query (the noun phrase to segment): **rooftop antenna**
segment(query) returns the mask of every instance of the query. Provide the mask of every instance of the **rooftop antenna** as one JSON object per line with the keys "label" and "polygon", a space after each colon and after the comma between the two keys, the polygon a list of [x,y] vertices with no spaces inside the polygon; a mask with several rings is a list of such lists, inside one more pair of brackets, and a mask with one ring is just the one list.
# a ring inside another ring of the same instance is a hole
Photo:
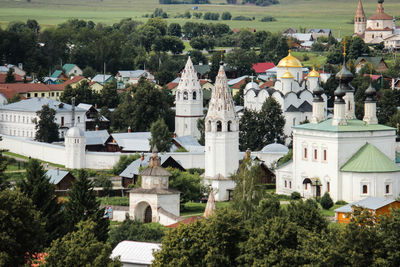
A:
{"label": "rooftop antenna", "polygon": [[75,97],[73,97],[71,98],[72,112],[72,117],[71,121],[72,123],[72,127],[75,127]]}

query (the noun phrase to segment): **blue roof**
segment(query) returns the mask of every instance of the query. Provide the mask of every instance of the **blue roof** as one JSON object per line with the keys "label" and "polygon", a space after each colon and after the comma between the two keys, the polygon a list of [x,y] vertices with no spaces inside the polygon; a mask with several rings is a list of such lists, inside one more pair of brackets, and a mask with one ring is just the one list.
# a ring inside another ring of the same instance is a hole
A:
{"label": "blue roof", "polygon": [[45,174],[50,180],[51,183],[56,185],[57,184],[66,176],[67,176],[69,172],[68,171],[64,171],[56,169],[49,169]]}
{"label": "blue roof", "polygon": [[395,199],[384,198],[376,197],[369,197],[362,200],[348,204],[339,208],[335,209],[335,212],[342,212],[347,213],[352,212],[352,206],[362,207],[367,209],[374,210],[374,211],[385,206],[390,204],[396,201]]}
{"label": "blue roof", "polygon": [[63,67],[64,70],[68,73],[77,65],[73,64],[64,64]]}
{"label": "blue roof", "polygon": [[57,70],[55,71],[54,71],[52,75],[49,77],[54,78],[59,78],[59,76],[63,73],[62,70]]}

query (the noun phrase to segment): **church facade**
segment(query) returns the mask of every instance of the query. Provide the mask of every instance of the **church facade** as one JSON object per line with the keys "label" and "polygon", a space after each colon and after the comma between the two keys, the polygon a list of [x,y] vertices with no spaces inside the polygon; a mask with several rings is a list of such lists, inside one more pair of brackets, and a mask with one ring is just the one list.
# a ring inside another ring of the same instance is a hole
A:
{"label": "church facade", "polygon": [[378,0],[378,6],[375,14],[371,17],[367,18],[363,9],[362,0],[358,0],[358,5],[354,19],[354,34],[361,37],[366,43],[371,44],[378,44],[384,42],[386,49],[400,49],[400,42],[396,42],[400,37],[400,29],[396,25],[395,19],[391,16],[385,13],[383,5],[384,0]]}
{"label": "church facade", "polygon": [[396,133],[394,128],[378,124],[376,113],[375,89],[371,86],[367,89],[363,120],[357,120],[354,115],[354,90],[350,84],[353,76],[344,65],[337,77],[341,83],[335,92],[334,115],[332,119],[327,119],[322,112],[325,101],[321,98],[322,90],[315,90],[314,94],[312,119],[310,123],[293,127],[293,160],[279,167],[276,171],[276,193],[289,195],[293,192],[298,192],[304,197],[308,198],[322,196],[325,192],[329,193],[334,201],[341,200],[349,202],[357,201],[367,197],[385,197],[396,198],[400,192],[400,168],[395,164]]}
{"label": "church facade", "polygon": [[[256,83],[252,82],[246,85],[244,92],[244,107],[251,110],[260,111],[264,103],[269,97],[273,97],[281,106],[283,115],[285,116],[286,122],[284,129],[284,133],[286,136],[290,136],[292,131],[292,127],[297,125],[304,121],[310,121],[312,114],[312,104],[313,98],[312,91],[319,85],[320,73],[313,69],[308,75],[306,79],[303,78],[303,67],[301,63],[298,59],[291,55],[289,50],[289,55],[280,61],[277,67],[277,80],[274,85],[274,88],[268,88],[260,89]],[[323,94],[322,98],[327,99],[325,94]],[[326,104],[323,110],[327,110]]]}

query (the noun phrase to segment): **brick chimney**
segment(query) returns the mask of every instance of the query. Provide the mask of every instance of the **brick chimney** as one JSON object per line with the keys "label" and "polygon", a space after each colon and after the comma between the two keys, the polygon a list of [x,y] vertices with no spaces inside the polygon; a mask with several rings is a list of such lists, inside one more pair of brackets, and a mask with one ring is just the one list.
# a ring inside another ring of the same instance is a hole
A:
{"label": "brick chimney", "polygon": [[247,149],[245,153],[245,159],[249,159],[251,156],[251,150],[249,149]]}
{"label": "brick chimney", "polygon": [[95,131],[98,131],[99,130],[99,126],[97,124],[95,127]]}
{"label": "brick chimney", "polygon": [[129,125],[128,129],[128,133],[131,133],[131,127]]}

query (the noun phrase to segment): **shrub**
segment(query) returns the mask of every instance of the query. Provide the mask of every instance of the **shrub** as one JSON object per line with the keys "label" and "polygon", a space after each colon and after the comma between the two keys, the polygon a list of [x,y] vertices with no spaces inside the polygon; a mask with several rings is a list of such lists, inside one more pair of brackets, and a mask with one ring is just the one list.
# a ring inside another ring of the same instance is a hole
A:
{"label": "shrub", "polygon": [[261,22],[269,22],[276,21],[276,19],[274,17],[270,16],[266,16],[260,19]]}
{"label": "shrub", "polygon": [[221,18],[223,20],[231,20],[232,16],[230,12],[223,12]]}
{"label": "shrub", "polygon": [[333,201],[330,196],[328,192],[326,192],[321,199],[320,203],[323,209],[328,210],[334,205]]}
{"label": "shrub", "polygon": [[291,198],[292,200],[296,200],[301,199],[301,194],[298,192],[292,192],[291,194]]}
{"label": "shrub", "polygon": [[335,204],[338,205],[344,205],[349,204],[347,202],[342,200],[338,200]]}
{"label": "shrub", "polygon": [[231,20],[246,21],[251,21],[252,19],[252,18],[244,16],[237,16],[235,17]]}

